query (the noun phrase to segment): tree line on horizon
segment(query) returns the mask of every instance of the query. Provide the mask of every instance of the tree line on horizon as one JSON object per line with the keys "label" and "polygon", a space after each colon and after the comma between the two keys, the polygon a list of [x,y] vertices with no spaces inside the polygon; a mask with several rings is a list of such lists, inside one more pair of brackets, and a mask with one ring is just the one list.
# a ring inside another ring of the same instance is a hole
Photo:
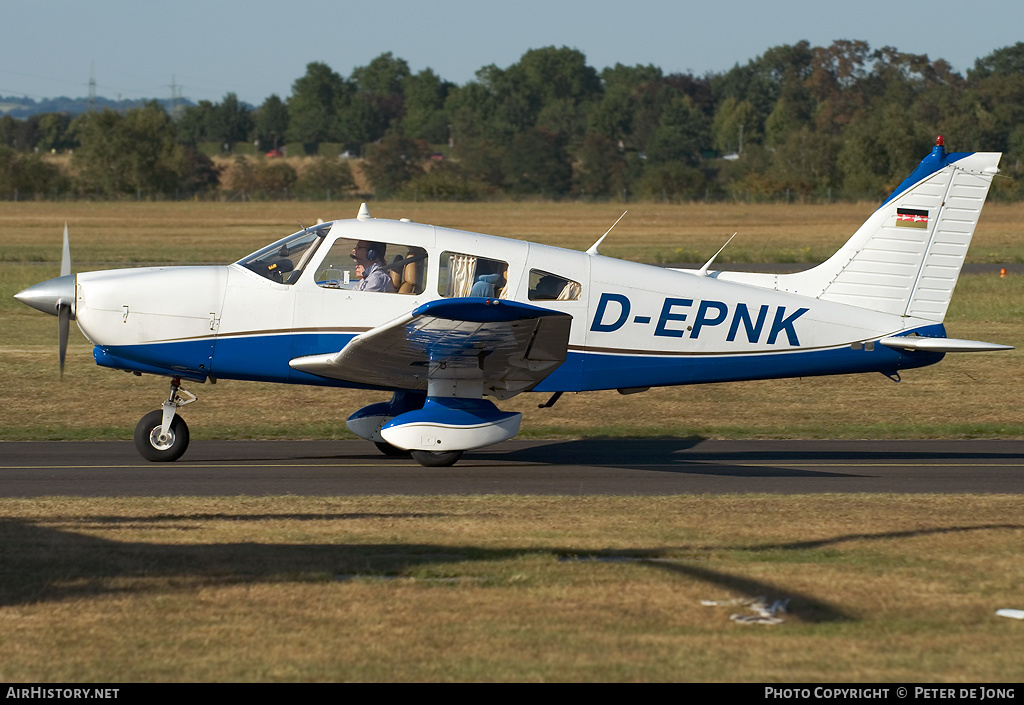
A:
{"label": "tree line on horizon", "polygon": [[[507,69],[488,65],[462,86],[444,80],[428,68],[413,74],[404,60],[386,52],[344,77],[322,62],[310,63],[286,99],[273,94],[254,109],[229,92],[220,103],[205,101],[167,113],[156,101],[122,112],[106,109],[73,117],[59,113],[0,119],[0,198],[97,197],[222,197],[229,188],[255,197],[312,197],[353,192],[356,187],[347,156],[357,156],[376,197],[460,200],[507,197],[582,198],[599,200],[790,199],[881,199],[907,175],[942,134],[950,151],[1001,151],[1003,174],[1020,176],[1024,154],[1024,42],[994,50],[961,75],[945,61],[843,39],[821,48],[806,41],[773,47],[748,62],[716,75],[667,74],[653,65],[590,67],[581,51],[564,47],[533,48]],[[1014,179],[999,179],[993,192],[1011,200],[1024,196],[1024,188]],[[228,185],[210,153],[235,155]],[[298,170],[286,161],[261,157],[279,152],[310,157]],[[70,170],[38,154],[72,150]]]}

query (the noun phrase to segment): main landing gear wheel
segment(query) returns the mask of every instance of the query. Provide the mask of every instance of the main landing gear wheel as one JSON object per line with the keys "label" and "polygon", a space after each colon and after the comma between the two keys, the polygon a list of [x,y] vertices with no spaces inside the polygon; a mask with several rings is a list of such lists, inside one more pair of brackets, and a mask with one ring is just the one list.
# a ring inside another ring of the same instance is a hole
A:
{"label": "main landing gear wheel", "polygon": [[379,442],[373,442],[376,447],[383,455],[391,457],[409,457],[410,451],[401,449],[389,443],[382,441]]}
{"label": "main landing gear wheel", "polygon": [[166,437],[161,433],[163,414],[162,410],[155,410],[145,415],[138,424],[134,433],[134,443],[139,453],[147,460],[154,462],[171,462],[177,460],[187,449],[190,437],[187,425],[182,417],[175,414]]}
{"label": "main landing gear wheel", "polygon": [[410,452],[414,460],[423,466],[428,467],[446,467],[454,465],[462,456],[464,451],[460,450],[448,451],[434,451],[412,450]]}

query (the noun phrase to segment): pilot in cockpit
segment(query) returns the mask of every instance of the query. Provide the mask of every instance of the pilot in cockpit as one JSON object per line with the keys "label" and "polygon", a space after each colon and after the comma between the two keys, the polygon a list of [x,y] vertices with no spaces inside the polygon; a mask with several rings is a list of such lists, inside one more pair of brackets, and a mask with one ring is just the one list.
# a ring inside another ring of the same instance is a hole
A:
{"label": "pilot in cockpit", "polygon": [[358,241],[350,256],[362,267],[361,279],[355,289],[362,291],[368,291],[396,293],[397,290],[386,265],[386,245],[382,243],[365,241]]}

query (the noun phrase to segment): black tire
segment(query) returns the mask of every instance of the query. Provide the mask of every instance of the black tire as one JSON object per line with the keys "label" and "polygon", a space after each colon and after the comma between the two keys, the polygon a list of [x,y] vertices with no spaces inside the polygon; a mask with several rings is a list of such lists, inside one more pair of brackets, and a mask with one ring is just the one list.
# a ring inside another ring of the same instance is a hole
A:
{"label": "black tire", "polygon": [[454,465],[462,456],[464,451],[460,450],[450,451],[431,451],[413,450],[409,452],[420,465],[427,467],[448,467]]}
{"label": "black tire", "polygon": [[380,442],[374,442],[375,446],[383,455],[393,457],[409,457],[410,451],[401,449],[386,442],[382,441]]}
{"label": "black tire", "polygon": [[175,414],[170,427],[170,441],[164,444],[159,443],[158,438],[159,431],[162,424],[163,414],[162,410],[155,410],[145,415],[137,425],[134,434],[134,441],[137,451],[147,460],[153,462],[173,462],[182,456],[188,447],[190,438],[187,425],[181,416]]}

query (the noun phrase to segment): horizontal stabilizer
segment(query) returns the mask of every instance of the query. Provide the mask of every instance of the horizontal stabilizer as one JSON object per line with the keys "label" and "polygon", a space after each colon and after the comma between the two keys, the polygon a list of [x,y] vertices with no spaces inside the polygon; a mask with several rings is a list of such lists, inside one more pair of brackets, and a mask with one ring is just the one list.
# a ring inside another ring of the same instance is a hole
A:
{"label": "horizontal stabilizer", "polygon": [[1014,348],[1011,346],[972,340],[941,338],[935,338],[916,336],[891,336],[880,339],[879,343],[890,348],[908,350],[918,350],[932,352],[975,352],[1009,350]]}

